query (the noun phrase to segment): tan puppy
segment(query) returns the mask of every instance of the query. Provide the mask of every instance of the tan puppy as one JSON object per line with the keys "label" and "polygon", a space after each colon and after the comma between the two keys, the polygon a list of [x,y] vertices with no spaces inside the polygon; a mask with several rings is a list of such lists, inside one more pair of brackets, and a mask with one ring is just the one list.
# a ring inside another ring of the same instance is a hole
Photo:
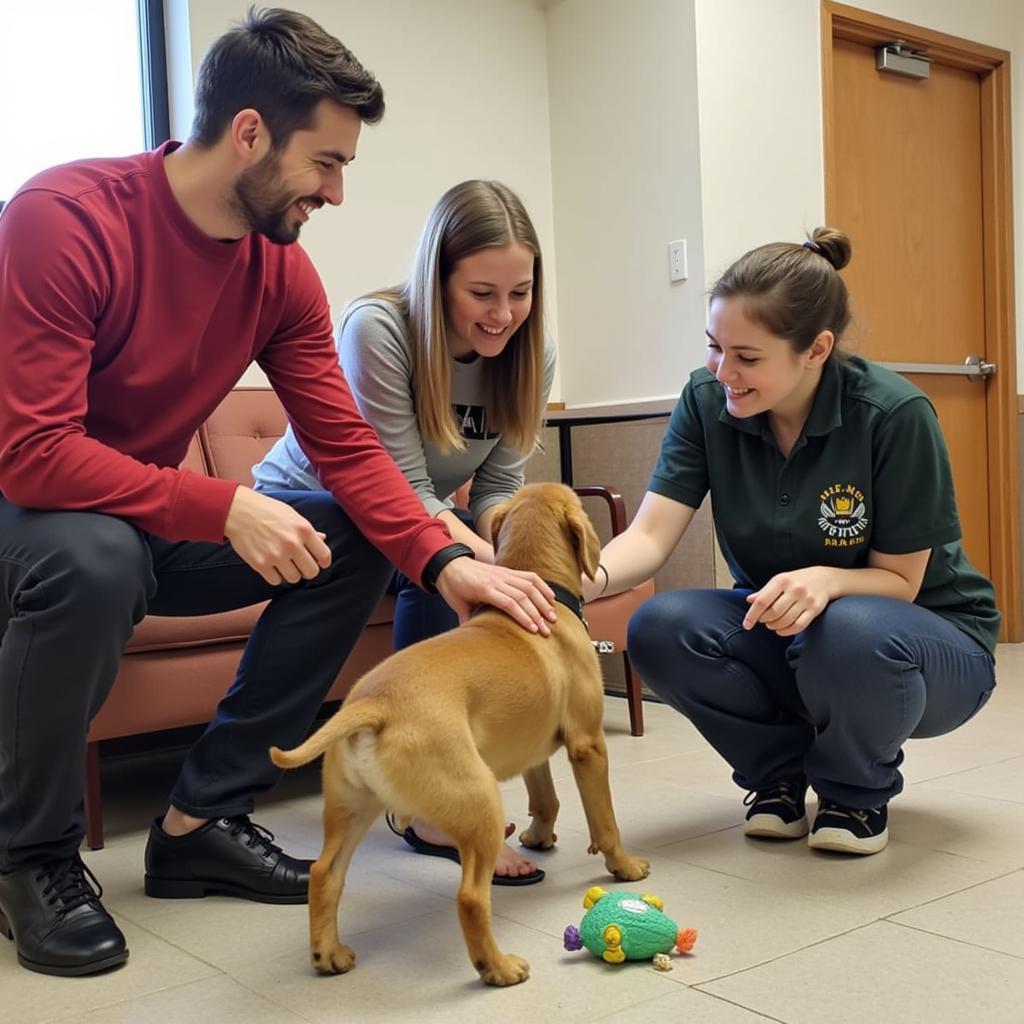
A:
{"label": "tan puppy", "polygon": [[[554,823],[558,807],[547,759],[560,746],[566,746],[590,829],[590,853],[602,852],[607,869],[620,880],[637,880],[648,875],[649,864],[623,850],[611,803],[603,727],[603,689],[598,661],[583,621],[561,604],[549,639],[532,635],[496,609],[482,609],[461,627],[398,652],[365,675],[353,688],[340,711],[307,741],[293,751],[270,750],[275,765],[291,769],[326,753],[323,770],[325,840],[322,854],[312,868],[309,897],[312,964],[320,974],[344,973],[354,965],[354,952],[337,938],[338,907],[352,853],[376,817],[387,807],[406,820],[416,815],[452,836],[463,864],[457,908],[470,960],[486,984],[511,986],[528,978],[529,963],[498,948],[491,931],[491,877],[504,835],[504,816],[497,782],[523,772],[529,793],[531,824],[519,837],[526,847],[545,850],[555,843]],[[494,514],[493,532],[499,564],[534,571],[547,581],[577,596],[581,571],[594,578],[600,544],[576,494],[560,484],[536,484],[525,487]]]}

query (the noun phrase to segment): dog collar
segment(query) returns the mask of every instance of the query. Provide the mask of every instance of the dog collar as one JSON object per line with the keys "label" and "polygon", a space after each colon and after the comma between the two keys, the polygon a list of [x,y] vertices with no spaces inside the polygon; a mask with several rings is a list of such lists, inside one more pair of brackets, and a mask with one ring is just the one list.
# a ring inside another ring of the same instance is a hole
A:
{"label": "dog collar", "polygon": [[[583,613],[584,602],[580,596],[574,594],[565,588],[550,581],[545,581],[555,594],[555,600],[571,610],[583,624],[589,633],[589,624]],[[493,606],[481,604],[474,607],[470,613],[471,617],[484,610]]]}
{"label": "dog collar", "polygon": [[584,604],[582,598],[557,584],[550,581],[545,581],[554,593],[556,601],[562,604],[571,610],[579,619],[589,631],[589,625],[583,613]]}

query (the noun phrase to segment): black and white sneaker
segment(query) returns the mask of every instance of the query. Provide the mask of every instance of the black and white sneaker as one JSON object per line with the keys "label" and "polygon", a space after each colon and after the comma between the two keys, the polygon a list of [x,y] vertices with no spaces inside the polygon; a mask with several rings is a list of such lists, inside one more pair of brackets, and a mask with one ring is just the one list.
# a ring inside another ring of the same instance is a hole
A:
{"label": "black and white sneaker", "polygon": [[845,807],[822,798],[808,842],[811,848],[863,855],[874,854],[884,849],[888,842],[887,809],[885,804],[878,807],[862,809]]}
{"label": "black and white sneaker", "polygon": [[795,839],[806,835],[809,827],[805,812],[805,797],[808,780],[802,775],[785,778],[763,789],[749,792],[743,803],[749,807],[744,826],[745,835],[757,837],[781,839]]}

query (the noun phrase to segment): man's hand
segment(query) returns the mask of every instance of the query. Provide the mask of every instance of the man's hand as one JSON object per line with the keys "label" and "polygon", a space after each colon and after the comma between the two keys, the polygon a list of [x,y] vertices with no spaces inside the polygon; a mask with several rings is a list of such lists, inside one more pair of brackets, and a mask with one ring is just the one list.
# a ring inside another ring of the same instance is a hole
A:
{"label": "man's hand", "polygon": [[325,535],[316,531],[311,523],[287,504],[243,486],[239,486],[229,509],[224,534],[238,555],[270,584],[295,583],[302,579],[312,579],[331,564],[331,552],[325,542]]}
{"label": "man's hand", "polygon": [[793,636],[805,629],[824,609],[835,595],[831,568],[820,566],[812,567],[778,574],[772,577],[761,590],[747,596],[746,600],[751,606],[742,623],[744,629],[750,630],[759,622],[781,636]]}
{"label": "man's hand", "polygon": [[554,593],[542,579],[534,573],[516,570],[484,563],[470,557],[460,557],[452,560],[441,571],[436,580],[437,590],[463,622],[477,605],[489,605],[507,613],[525,629],[543,636],[550,636],[548,621],[555,621],[556,615],[553,607]]}

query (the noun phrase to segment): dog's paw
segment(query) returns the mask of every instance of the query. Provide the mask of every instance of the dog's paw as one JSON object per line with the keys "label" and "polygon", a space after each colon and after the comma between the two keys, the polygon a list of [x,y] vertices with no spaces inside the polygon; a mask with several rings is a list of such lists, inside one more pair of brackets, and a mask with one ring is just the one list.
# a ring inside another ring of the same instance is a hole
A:
{"label": "dog's paw", "polygon": [[612,874],[620,881],[636,881],[647,877],[650,872],[649,862],[638,857],[627,857],[621,863],[608,867]]}
{"label": "dog's paw", "polygon": [[346,945],[340,943],[333,947],[325,950],[312,949],[311,954],[311,962],[314,969],[322,975],[331,975],[347,973],[354,966],[356,957],[354,951]]}
{"label": "dog's paw", "polygon": [[483,982],[488,985],[504,987],[521,983],[529,978],[529,963],[524,959],[512,954],[503,954],[498,961],[489,966],[479,962],[474,964],[478,971]]}
{"label": "dog's paw", "polygon": [[557,835],[551,830],[545,830],[533,825],[519,833],[519,843],[528,849],[541,850],[547,850],[552,848],[557,841]]}

